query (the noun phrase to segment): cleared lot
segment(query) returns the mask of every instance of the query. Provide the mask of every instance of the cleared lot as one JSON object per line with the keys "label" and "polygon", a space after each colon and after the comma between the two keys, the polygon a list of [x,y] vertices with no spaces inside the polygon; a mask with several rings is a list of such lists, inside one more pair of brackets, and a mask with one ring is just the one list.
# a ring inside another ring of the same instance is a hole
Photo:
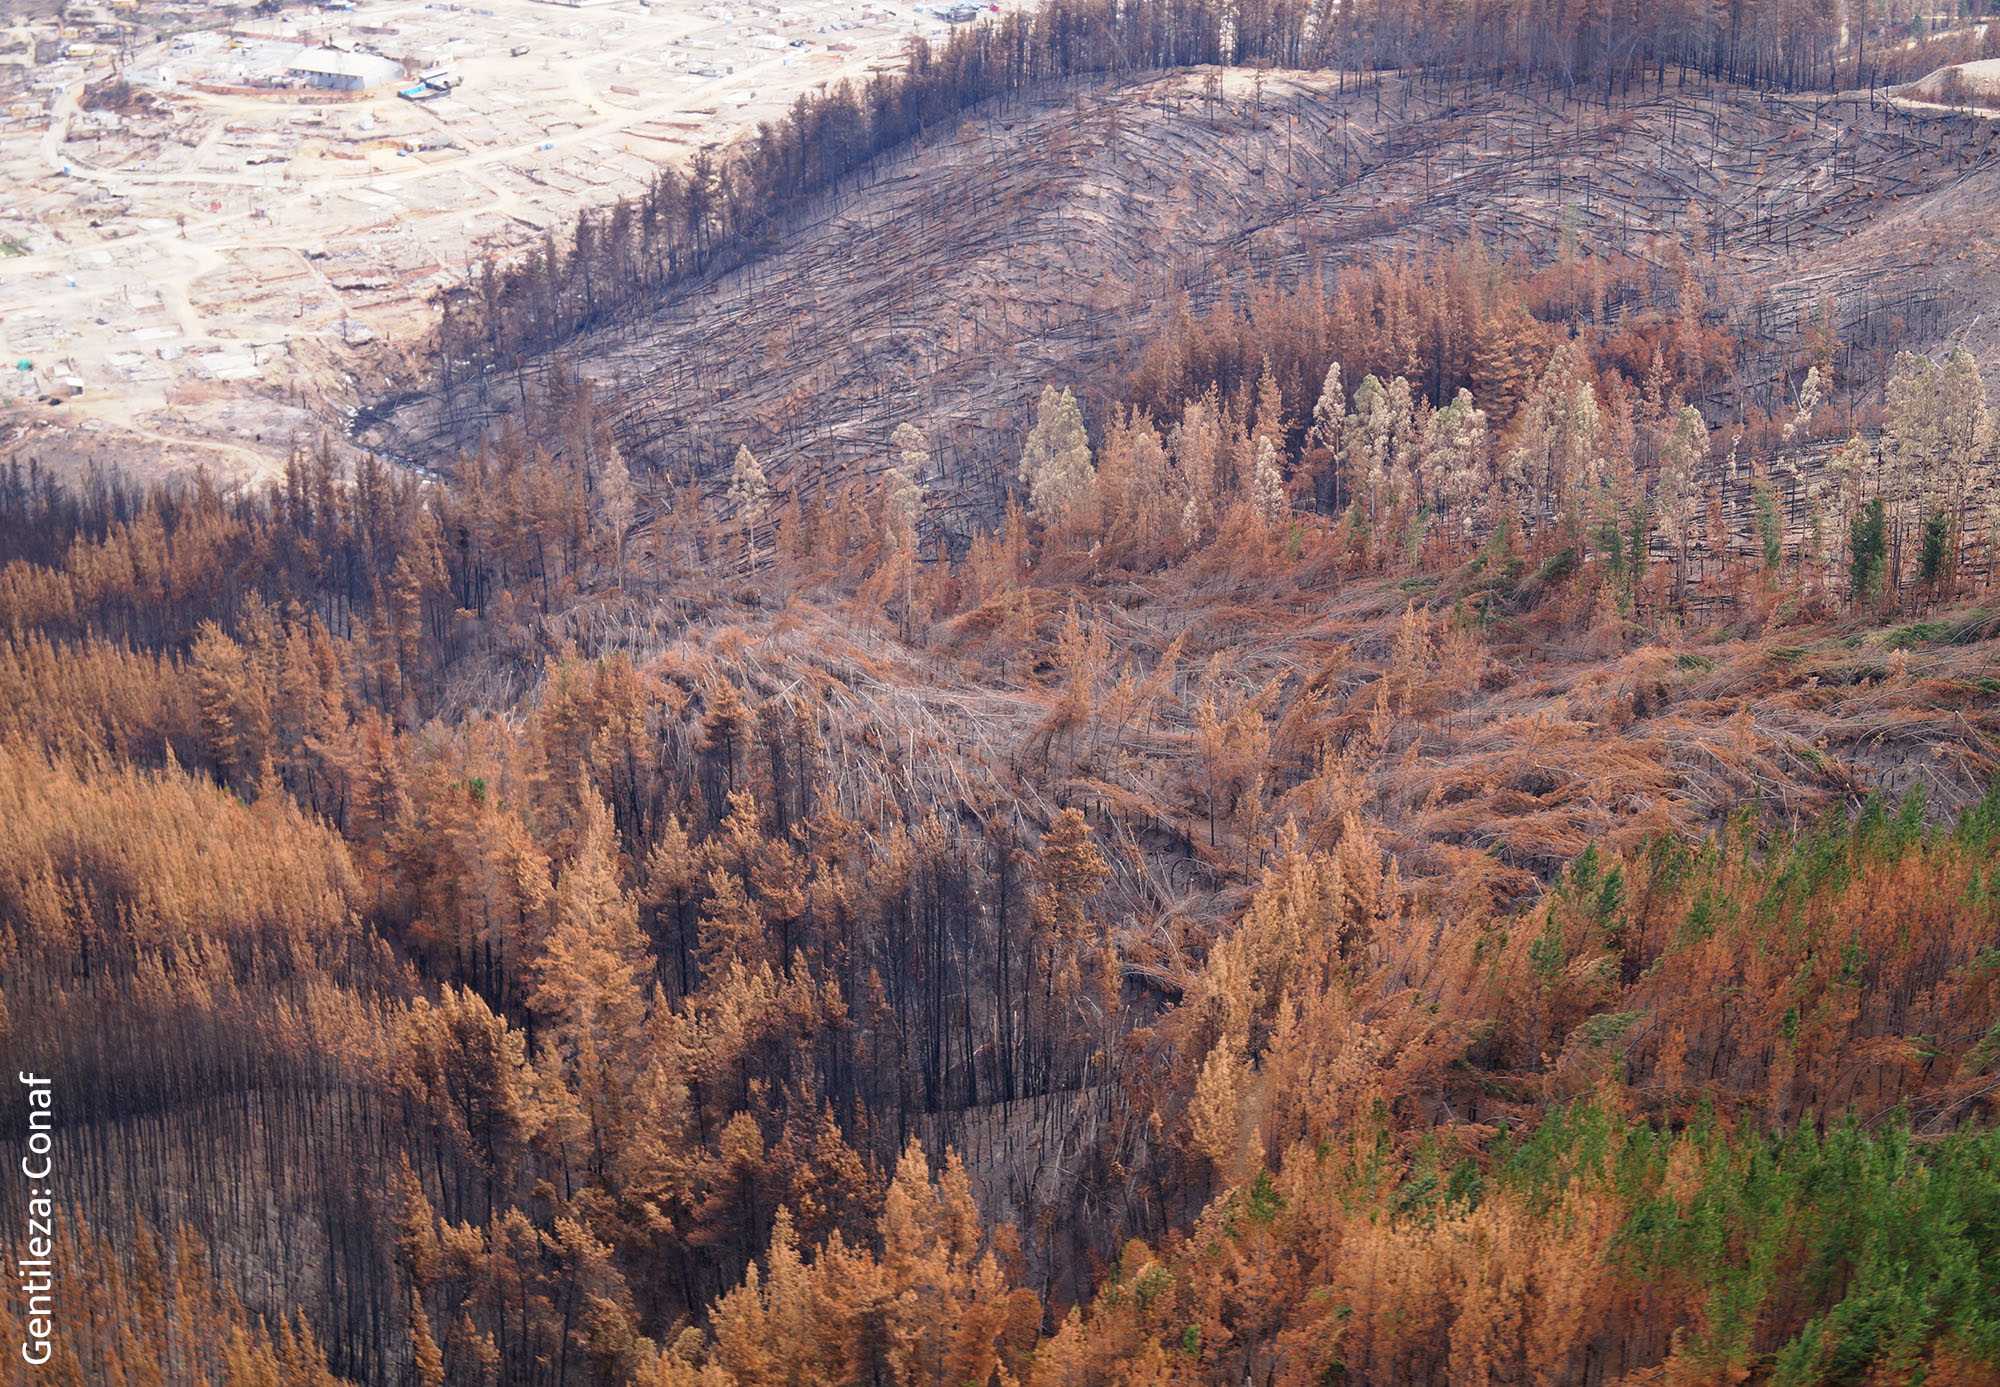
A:
{"label": "cleared lot", "polygon": [[[163,466],[199,460],[234,474],[270,468],[300,436],[325,431],[376,377],[408,369],[397,350],[423,330],[431,297],[483,255],[512,253],[569,224],[577,210],[639,190],[660,167],[781,115],[801,92],[893,64],[911,37],[945,33],[944,20],[906,7],[831,1],[774,5],[550,4],[532,0],[487,0],[479,5],[388,3],[293,15],[151,42],[110,58],[93,52],[15,68],[17,94],[0,141],[0,350],[9,366],[0,393],[15,429],[42,435],[44,457],[82,456],[127,432],[159,442]],[[406,75],[449,71],[455,86],[423,102],[398,98],[402,80],[362,92],[316,90],[296,70],[301,55],[330,46],[392,62]]]}

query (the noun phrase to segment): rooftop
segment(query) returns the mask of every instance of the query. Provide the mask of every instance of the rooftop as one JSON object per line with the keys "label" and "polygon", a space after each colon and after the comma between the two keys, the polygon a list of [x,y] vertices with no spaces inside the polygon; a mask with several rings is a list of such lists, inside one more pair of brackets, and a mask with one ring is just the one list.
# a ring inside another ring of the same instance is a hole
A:
{"label": "rooftop", "polygon": [[376,55],[325,48],[303,48],[287,63],[289,72],[356,78],[374,84],[392,81],[402,77],[402,69],[393,61]]}

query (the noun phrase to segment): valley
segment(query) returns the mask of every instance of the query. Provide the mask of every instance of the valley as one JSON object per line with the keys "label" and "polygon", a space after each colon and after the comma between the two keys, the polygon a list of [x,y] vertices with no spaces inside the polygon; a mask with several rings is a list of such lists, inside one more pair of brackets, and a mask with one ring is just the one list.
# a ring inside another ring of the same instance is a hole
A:
{"label": "valley", "polygon": [[[0,1184],[0,1226],[42,1219],[61,1306],[0,1295],[0,1383],[218,1387],[1734,1387],[2000,1382],[2000,419],[1998,22],[1900,2],[1459,6],[1450,0],[1050,0],[1033,7],[372,1],[304,7],[14,1],[0,29],[0,346],[14,362],[0,409],[0,1038],[59,1117],[60,1175]],[[0,1166],[45,1134],[0,1122]]]}

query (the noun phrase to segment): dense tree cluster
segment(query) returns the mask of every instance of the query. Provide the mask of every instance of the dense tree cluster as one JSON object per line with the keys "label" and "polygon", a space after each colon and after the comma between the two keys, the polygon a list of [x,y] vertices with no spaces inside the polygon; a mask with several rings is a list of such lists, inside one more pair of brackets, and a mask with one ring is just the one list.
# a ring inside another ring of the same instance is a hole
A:
{"label": "dense tree cluster", "polygon": [[[1734,431],[1713,426],[1701,408],[1719,378],[1747,399],[1733,343],[1700,320],[1701,286],[1690,278],[1662,305],[1615,264],[1568,257],[1539,271],[1494,262],[1475,242],[1424,262],[1370,266],[1344,274],[1329,295],[1314,283],[1176,315],[1140,348],[1124,385],[1105,390],[1093,484],[1048,520],[1062,543],[1099,547],[1141,568],[1199,551],[1238,513],[1275,523],[1332,522],[1331,547],[1364,571],[1424,570],[1486,544],[1524,544],[1540,563],[1595,564],[1621,589],[1625,608],[1741,603],[1746,575],[1803,601],[1924,603],[1977,586],[1993,571],[2000,518],[1994,499],[1994,416],[1977,363],[1956,349],[1941,364],[1907,352],[1896,358],[1883,405],[1836,405],[1830,387],[1843,352],[1821,320],[1794,343],[1797,374],[1769,390],[1778,410],[1742,409]],[[1040,475],[1032,436],[1021,476]],[[1597,306],[1571,316],[1557,305],[1580,300]]]}
{"label": "dense tree cluster", "polygon": [[[1872,673],[1826,628],[1943,611],[1990,586],[1990,412],[1968,359],[1901,363],[1876,438],[1828,451],[1816,364],[1762,460],[1724,460],[1666,364],[1635,387],[1592,337],[1532,340],[1509,407],[1471,353],[1468,379],[1386,357],[1265,365],[1278,299],[1148,355],[1133,382],[1150,404],[1096,422],[1053,387],[1021,451],[1025,500],[958,558],[921,551],[923,438],[900,430],[886,466],[778,493],[746,449],[719,510],[693,490],[639,497],[587,387],[557,379],[500,438],[429,479],[303,455],[269,491],[62,489],[18,468],[6,478],[0,586],[0,978],[10,1050],[46,1056],[82,1134],[71,1253],[134,1290],[69,1342],[77,1381],[131,1377],[164,1342],[181,1381],[560,1383],[1315,1381],[1733,1372],[1754,1359],[1807,1383],[1851,1361],[1974,1381],[1994,1364],[1992,1139],[1946,1132],[1991,1117],[1999,1008],[1991,801],[1932,828],[1921,797],[1786,832],[1856,787],[1868,740],[1912,727],[1936,765],[1988,777],[1995,733],[1972,674],[1913,673],[1912,644],[1982,640],[1977,616],[1902,626]],[[1738,675],[1692,690],[1717,656],[1651,647],[1703,615],[1770,632]],[[1559,647],[1601,653],[1561,708],[1486,722]],[[1254,674],[1264,649],[1329,601],[1373,612],[1300,663]],[[1726,700],[1776,670],[1829,732],[1811,745]],[[1927,1256],[1889,1277],[1866,1249],[1917,1236]],[[1728,819],[1722,806],[1757,786],[1778,803]]]}

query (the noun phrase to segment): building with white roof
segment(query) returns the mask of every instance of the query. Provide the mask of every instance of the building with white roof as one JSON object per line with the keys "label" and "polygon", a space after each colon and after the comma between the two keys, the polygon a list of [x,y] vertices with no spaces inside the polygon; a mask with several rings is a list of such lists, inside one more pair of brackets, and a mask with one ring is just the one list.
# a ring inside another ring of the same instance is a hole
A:
{"label": "building with white roof", "polygon": [[303,78],[312,86],[335,90],[358,91],[389,85],[402,79],[403,72],[400,64],[379,55],[322,47],[301,49],[288,63],[287,70],[290,75]]}

